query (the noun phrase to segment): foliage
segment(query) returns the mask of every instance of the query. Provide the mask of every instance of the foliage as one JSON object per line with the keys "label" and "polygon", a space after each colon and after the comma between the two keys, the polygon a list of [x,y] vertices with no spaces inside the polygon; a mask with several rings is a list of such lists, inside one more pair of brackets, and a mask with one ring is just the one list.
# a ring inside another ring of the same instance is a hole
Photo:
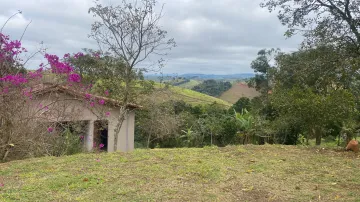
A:
{"label": "foliage", "polygon": [[269,50],[263,49],[259,51],[257,55],[258,55],[256,59],[252,61],[251,66],[252,70],[253,68],[255,72],[256,73],[254,78],[251,78],[248,82],[249,87],[254,87],[255,89],[263,94],[267,94],[270,89],[271,91],[271,79],[273,72],[274,67],[270,65],[271,60],[273,59],[274,55],[278,54],[280,50],[278,49],[271,49]]}
{"label": "foliage", "polygon": [[205,80],[205,81],[193,87],[192,90],[202,93],[212,96],[217,97],[221,95],[224,92],[230,89],[232,85],[230,82],[226,81],[207,80]]}
{"label": "foliage", "polygon": [[245,109],[249,111],[251,111],[251,100],[249,98],[245,97],[241,97],[232,107],[230,110],[235,110],[237,112],[241,112]]}
{"label": "foliage", "polygon": [[359,31],[360,26],[359,22],[360,18],[359,11],[359,1],[349,0],[306,0],[302,1],[292,0],[265,0],[265,2],[261,4],[261,7],[267,7],[270,12],[277,10],[278,12],[278,17],[282,24],[287,26],[288,30],[285,34],[289,37],[300,32],[305,36],[305,40],[303,43],[303,47],[315,47],[325,45],[334,45],[340,48],[346,48],[349,55],[359,55],[360,34]]}
{"label": "foliage", "polygon": [[293,88],[290,90],[283,90],[275,91],[271,98],[272,104],[278,112],[281,118],[300,126],[302,132],[308,134],[307,139],[316,137],[317,141],[317,145],[321,143],[321,138],[327,125],[330,121],[335,122],[345,122],[353,117],[354,113],[354,99],[351,93],[346,90],[334,90],[330,91],[325,95],[315,94],[310,88],[305,90],[297,88]]}

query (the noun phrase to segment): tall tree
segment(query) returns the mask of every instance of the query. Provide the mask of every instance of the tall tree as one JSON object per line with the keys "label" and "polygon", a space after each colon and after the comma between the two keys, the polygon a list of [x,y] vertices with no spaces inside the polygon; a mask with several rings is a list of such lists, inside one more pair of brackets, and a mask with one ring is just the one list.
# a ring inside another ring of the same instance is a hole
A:
{"label": "tall tree", "polygon": [[251,67],[255,72],[256,73],[255,77],[251,79],[248,83],[250,87],[255,87],[257,91],[261,92],[263,94],[267,94],[268,92],[271,88],[271,78],[274,67],[271,64],[271,62],[274,58],[279,52],[281,50],[277,49],[271,49],[269,50],[263,49],[259,51],[257,55],[258,55],[256,59],[252,61],[251,66]]}
{"label": "tall tree", "polygon": [[[160,27],[159,23],[162,16],[162,8],[157,14],[156,10],[157,0],[140,0],[133,3],[123,0],[121,5],[115,6],[103,6],[99,0],[95,0],[96,5],[88,11],[101,20],[93,23],[90,36],[97,41],[101,49],[109,52],[112,56],[125,62],[124,77],[123,107],[121,107],[117,126],[115,130],[114,149],[116,152],[118,136],[122,123],[126,117],[127,111],[126,105],[130,102],[131,83],[134,81],[133,76],[134,71],[143,71],[143,68],[139,68],[139,64],[146,61],[151,55],[165,55],[167,50],[176,45],[174,39],[167,39],[167,32]],[[163,59],[159,59],[159,64],[162,64]],[[122,65],[118,67],[122,69]]]}

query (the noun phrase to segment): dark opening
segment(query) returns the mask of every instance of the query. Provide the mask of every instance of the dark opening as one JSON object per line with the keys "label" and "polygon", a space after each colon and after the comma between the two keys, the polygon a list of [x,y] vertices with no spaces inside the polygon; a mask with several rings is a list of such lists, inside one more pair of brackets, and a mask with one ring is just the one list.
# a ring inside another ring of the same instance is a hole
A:
{"label": "dark opening", "polygon": [[94,124],[94,143],[96,144],[95,146],[99,149],[103,151],[107,151],[108,145],[108,123],[107,121],[103,121],[99,120],[101,121],[95,121]]}

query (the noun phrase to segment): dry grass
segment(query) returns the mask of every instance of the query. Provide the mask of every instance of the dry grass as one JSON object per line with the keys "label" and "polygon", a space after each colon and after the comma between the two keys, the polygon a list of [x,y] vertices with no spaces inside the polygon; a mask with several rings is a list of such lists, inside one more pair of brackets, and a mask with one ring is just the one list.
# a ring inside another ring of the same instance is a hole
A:
{"label": "dry grass", "polygon": [[256,96],[261,95],[253,88],[249,88],[246,83],[240,82],[238,83],[234,83],[232,87],[227,91],[223,93],[220,97],[220,99],[221,99],[234,104],[236,102],[242,97],[245,97],[252,98]]}
{"label": "dry grass", "polygon": [[48,157],[0,164],[0,183],[5,184],[0,189],[0,201],[137,201],[360,201],[360,180],[359,175],[360,159],[349,152],[337,152],[333,150],[287,146],[272,145],[256,146],[236,146],[221,148],[187,149],[170,149],[138,150],[128,154],[121,153],[83,154],[58,158]]}

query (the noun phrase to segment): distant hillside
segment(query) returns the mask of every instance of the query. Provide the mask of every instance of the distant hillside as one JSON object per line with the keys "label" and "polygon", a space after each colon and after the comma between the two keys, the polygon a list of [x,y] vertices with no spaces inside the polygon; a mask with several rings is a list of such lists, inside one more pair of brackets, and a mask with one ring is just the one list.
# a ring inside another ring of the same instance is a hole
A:
{"label": "distant hillside", "polygon": [[195,80],[191,79],[190,81],[189,79],[189,82],[184,83],[178,86],[180,87],[188,89],[192,89],[193,87],[202,83],[201,81],[197,80]]}
{"label": "distant hillside", "polygon": [[231,103],[235,103],[239,99],[242,97],[245,97],[252,98],[256,96],[261,95],[253,88],[249,88],[246,83],[240,82],[239,83],[233,84],[231,88],[227,91],[223,93],[220,97],[220,99],[224,100]]}
{"label": "distant hillside", "polygon": [[193,79],[227,79],[243,79],[255,77],[253,73],[244,73],[242,74],[233,74],[223,75],[205,74],[184,74],[180,76],[183,77]]}
{"label": "distant hillside", "polygon": [[184,101],[189,104],[193,105],[204,104],[210,104],[215,102],[226,107],[230,107],[232,104],[224,100],[217,98],[204,94],[188,89],[183,88],[176,86],[170,86],[167,88],[162,84],[157,83],[155,92],[151,95],[150,94],[151,99],[155,99],[158,102],[164,102],[172,100],[180,100]]}
{"label": "distant hillside", "polygon": [[189,73],[191,74],[180,74],[182,75],[174,74],[165,74],[161,75],[153,74],[148,74],[144,76],[146,78],[144,79],[158,81],[161,79],[159,78],[166,80],[169,78],[176,77],[180,77],[190,79],[202,80],[213,79],[218,80],[241,79],[245,79],[254,77],[254,74],[252,73],[232,74],[225,75],[205,74],[193,74]]}

